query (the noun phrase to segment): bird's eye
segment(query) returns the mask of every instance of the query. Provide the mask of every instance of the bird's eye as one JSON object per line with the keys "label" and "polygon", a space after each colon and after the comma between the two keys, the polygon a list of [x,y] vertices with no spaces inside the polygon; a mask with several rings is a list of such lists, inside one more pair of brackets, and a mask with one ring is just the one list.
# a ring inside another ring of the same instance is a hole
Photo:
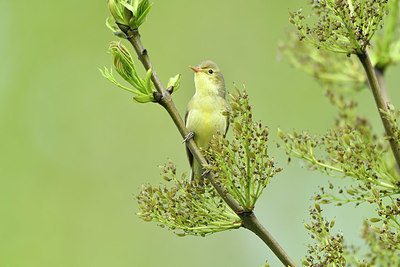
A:
{"label": "bird's eye", "polygon": [[212,74],[213,73],[215,72],[211,69],[209,69],[208,73]]}

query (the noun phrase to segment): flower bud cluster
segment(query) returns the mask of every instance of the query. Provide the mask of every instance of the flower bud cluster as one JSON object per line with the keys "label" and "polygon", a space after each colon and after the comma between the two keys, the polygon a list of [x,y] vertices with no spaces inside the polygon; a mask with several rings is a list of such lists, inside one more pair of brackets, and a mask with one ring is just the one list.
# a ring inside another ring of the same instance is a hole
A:
{"label": "flower bud cluster", "polygon": [[310,0],[313,12],[311,17],[314,17],[308,21],[313,21],[314,23],[309,24],[301,9],[295,12],[290,12],[290,17],[289,21],[297,27],[300,39],[306,39],[317,47],[334,52],[350,54],[363,54],[369,45],[371,39],[377,30],[381,28],[381,22],[388,11],[387,6],[387,0]]}
{"label": "flower bud cluster", "polygon": [[226,113],[233,131],[233,140],[229,140],[220,135],[216,135],[212,141],[210,147],[206,152],[206,157],[210,160],[208,169],[214,172],[216,181],[222,184],[233,198],[243,207],[244,211],[250,211],[254,209],[257,200],[271,179],[276,173],[281,171],[281,168],[276,168],[273,160],[269,157],[267,144],[268,138],[268,128],[262,126],[260,122],[254,121],[248,96],[245,90],[242,94],[236,87],[236,94],[232,93],[230,95],[231,99],[230,108]]}
{"label": "flower bud cluster", "polygon": [[380,141],[377,136],[372,133],[372,127],[367,120],[356,115],[355,110],[356,106],[354,102],[346,102],[342,99],[338,98],[332,93],[328,93],[331,102],[339,108],[339,116],[334,126],[328,130],[326,134],[320,137],[313,136],[306,132],[299,133],[295,131],[291,134],[285,134],[281,133],[280,137],[284,142],[289,155],[303,159],[307,162],[310,169],[315,169],[334,177],[341,176],[347,176],[352,178],[365,184],[370,184],[389,189],[397,188],[399,178],[393,166],[388,165],[387,160],[391,155],[384,145],[383,138]]}
{"label": "flower bud cluster", "polygon": [[341,234],[332,235],[331,231],[335,224],[335,219],[329,221],[322,216],[322,210],[319,204],[316,201],[315,208],[310,209],[310,214],[312,219],[311,224],[304,223],[304,227],[310,232],[310,237],[315,240],[316,244],[308,246],[308,254],[303,262],[302,262],[304,266],[346,266],[346,260],[344,256],[343,243],[343,235]]}
{"label": "flower bud cluster", "polygon": [[354,92],[359,91],[368,87],[364,70],[356,57],[344,57],[342,54],[332,53],[323,49],[316,49],[313,45],[308,42],[300,41],[294,33],[291,30],[288,34],[287,41],[279,43],[279,49],[285,59],[289,60],[290,64],[296,68],[308,74],[317,80],[320,85],[325,89],[343,93]]}
{"label": "flower bud cluster", "polygon": [[[362,259],[362,263],[364,263],[364,266],[400,266],[400,235],[398,231],[396,232],[391,231],[389,227],[384,224],[381,228],[375,225],[371,225],[365,220],[362,230],[362,237],[365,241],[368,247],[368,252],[363,255]],[[348,255],[351,256],[356,254],[354,253]]]}
{"label": "flower bud cluster", "polygon": [[162,178],[169,183],[169,186],[161,184],[159,186],[143,185],[141,191],[137,197],[140,210],[138,214],[144,221],[153,221],[158,222],[161,227],[167,227],[175,232],[178,236],[193,235],[203,236],[222,231],[234,229],[241,227],[241,220],[226,204],[221,198],[210,183],[206,180],[203,188],[191,185],[185,174],[178,177],[175,166],[171,160],[168,164],[160,167]]}

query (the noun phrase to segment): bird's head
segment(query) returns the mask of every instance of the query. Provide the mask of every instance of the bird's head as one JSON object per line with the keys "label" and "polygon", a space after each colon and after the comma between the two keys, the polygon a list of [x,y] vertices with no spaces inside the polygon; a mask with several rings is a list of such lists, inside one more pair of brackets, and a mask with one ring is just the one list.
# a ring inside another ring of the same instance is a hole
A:
{"label": "bird's head", "polygon": [[215,93],[225,97],[225,85],[224,78],[220,70],[216,64],[213,61],[207,60],[200,63],[197,67],[191,66],[190,67],[195,73],[196,92],[203,93]]}

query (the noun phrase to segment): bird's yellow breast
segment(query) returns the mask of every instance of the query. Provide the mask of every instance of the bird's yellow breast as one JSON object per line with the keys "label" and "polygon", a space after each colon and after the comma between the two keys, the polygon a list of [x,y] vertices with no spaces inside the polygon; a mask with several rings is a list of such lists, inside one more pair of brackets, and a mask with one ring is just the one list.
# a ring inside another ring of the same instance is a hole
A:
{"label": "bird's yellow breast", "polygon": [[187,118],[187,125],[188,130],[195,133],[194,139],[196,143],[199,147],[206,148],[214,135],[218,133],[225,133],[226,128],[227,124],[227,118],[222,114],[226,109],[227,105],[226,100],[221,97],[215,96],[204,96],[204,95],[200,97],[195,95],[192,99],[189,104],[189,108]]}

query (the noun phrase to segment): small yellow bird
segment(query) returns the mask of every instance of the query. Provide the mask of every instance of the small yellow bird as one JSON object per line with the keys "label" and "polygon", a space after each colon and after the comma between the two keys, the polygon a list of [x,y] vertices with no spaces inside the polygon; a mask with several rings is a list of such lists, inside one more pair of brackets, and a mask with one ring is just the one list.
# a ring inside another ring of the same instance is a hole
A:
{"label": "small yellow bird", "polygon": [[[185,116],[185,122],[186,126],[191,133],[194,134],[194,140],[199,148],[207,149],[213,136],[218,133],[226,134],[229,124],[228,117],[222,114],[227,110],[228,104],[225,98],[226,94],[224,78],[219,68],[214,62],[208,60],[201,63],[196,67],[190,66],[190,67],[195,73],[195,82],[196,92],[188,104]],[[186,148],[191,168],[191,181],[201,185],[203,184],[203,170],[200,164],[198,164],[191,153],[188,148]]]}

